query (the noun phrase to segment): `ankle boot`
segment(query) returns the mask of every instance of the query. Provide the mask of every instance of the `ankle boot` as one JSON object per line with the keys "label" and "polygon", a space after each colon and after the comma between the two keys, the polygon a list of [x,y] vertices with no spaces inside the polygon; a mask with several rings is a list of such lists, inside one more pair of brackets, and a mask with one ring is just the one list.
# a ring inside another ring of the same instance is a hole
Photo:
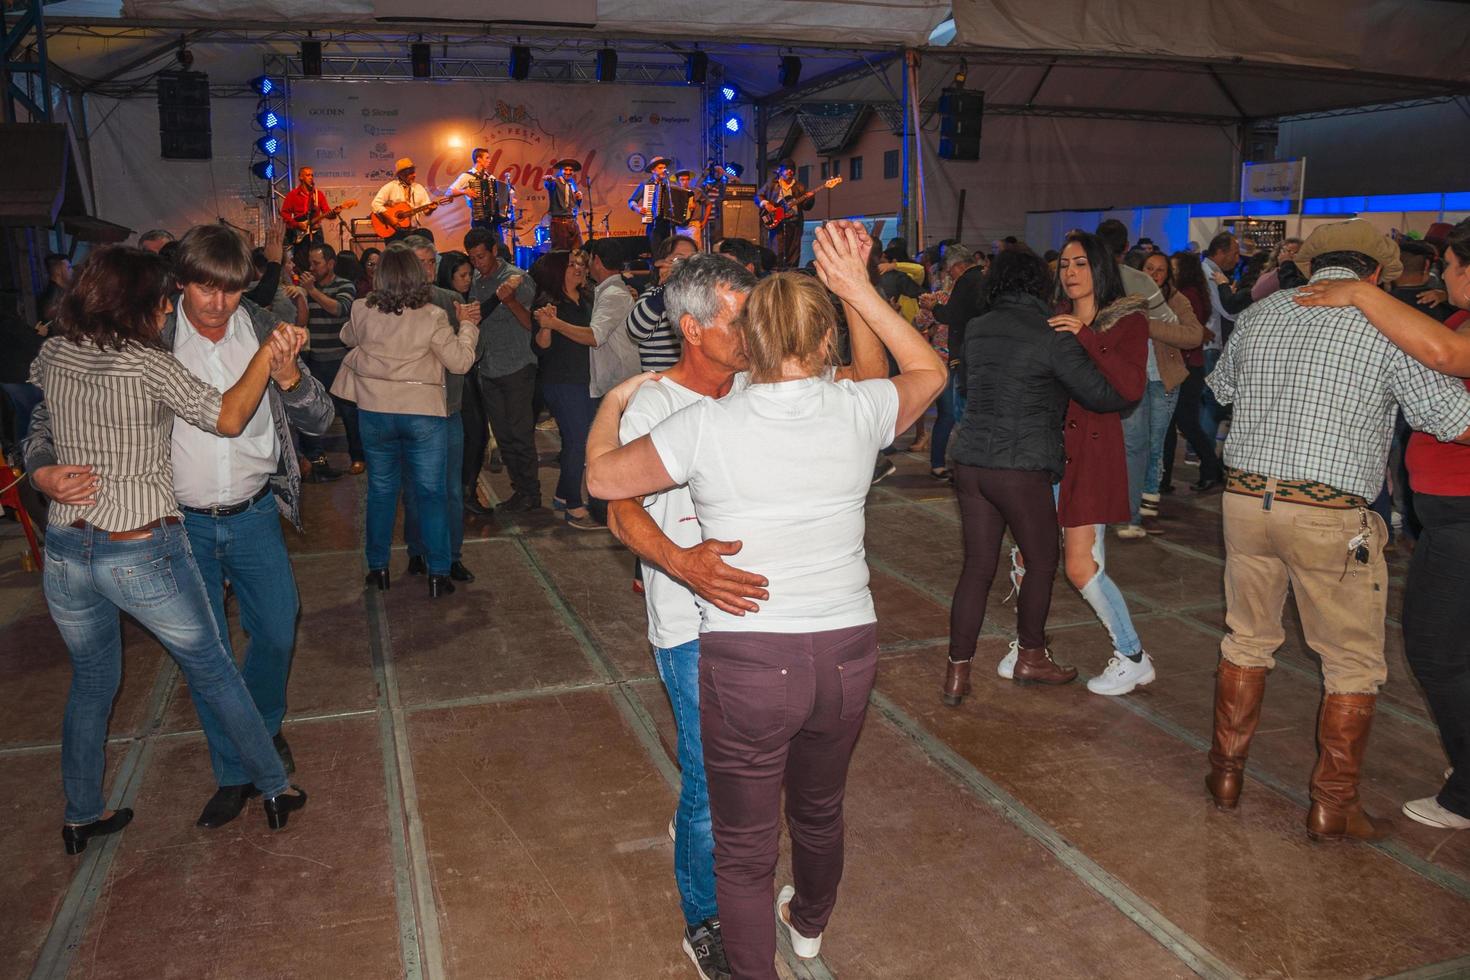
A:
{"label": "ankle boot", "polygon": [[430,575],[428,581],[430,598],[438,598],[451,594],[456,590],[449,576],[445,575]]}
{"label": "ankle boot", "polygon": [[1236,807],[1243,785],[1243,773],[1250,742],[1257,727],[1264,691],[1267,667],[1242,667],[1222,658],[1218,666],[1214,715],[1214,735],[1208,756],[1211,768],[1205,783],[1218,809],[1232,809]]}
{"label": "ankle boot", "polygon": [[390,586],[389,570],[385,569],[372,569],[365,575],[364,584],[371,587],[375,587],[381,591],[387,591]]}
{"label": "ankle boot", "polygon": [[1017,685],[1043,684],[1050,685],[1061,685],[1069,683],[1077,677],[1077,671],[1075,667],[1060,665],[1054,662],[1048,649],[1040,648],[1020,648],[1012,679]]}
{"label": "ankle boot", "polygon": [[943,689],[943,702],[947,705],[953,707],[961,705],[965,697],[971,693],[970,677],[972,661],[968,659],[958,661],[950,659],[947,664],[947,669]]}
{"label": "ankle boot", "polygon": [[1311,805],[1307,817],[1308,834],[1315,840],[1351,840],[1378,841],[1392,835],[1392,823],[1374,818],[1363,809],[1358,791],[1361,770],[1377,698],[1376,694],[1325,694],[1320,711],[1318,727],[1319,758],[1311,778]]}

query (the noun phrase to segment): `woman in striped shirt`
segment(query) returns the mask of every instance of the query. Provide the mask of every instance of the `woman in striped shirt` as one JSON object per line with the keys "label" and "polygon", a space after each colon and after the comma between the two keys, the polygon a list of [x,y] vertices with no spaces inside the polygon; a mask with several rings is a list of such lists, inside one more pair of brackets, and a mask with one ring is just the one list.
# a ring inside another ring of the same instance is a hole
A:
{"label": "woman in striped shirt", "polygon": [[[45,391],[59,466],[89,464],[96,478],[53,501],[48,524],[44,584],[48,606],[71,656],[73,674],[63,726],[64,842],[68,854],[80,853],[91,837],[120,831],[133,817],[129,808],[106,812],[103,795],[107,722],[120,679],[122,652],[119,611],[127,612],[155,635],[178,664],[191,688],[210,706],[236,747],[257,791],[264,796],[268,824],[278,830],[291,812],[305,805],[307,795],[289,785],[282,763],[237,669],[219,639],[201,576],[193,559],[173,491],[171,432],[175,416],[220,435],[237,436],[254,414],[273,370],[296,356],[302,333],[284,325],[256,353],[241,380],[224,393],[192,376],[157,340],[169,307],[165,262],[152,252],[112,246],[93,253],[63,301],[56,328],[32,366],[31,381]],[[245,282],[223,281],[209,284],[226,291],[244,290]]]}
{"label": "woman in striped shirt", "polygon": [[698,245],[688,236],[674,236],[660,243],[654,254],[654,268],[657,284],[644,291],[627,318],[627,332],[637,344],[641,366],[644,371],[663,371],[671,367],[680,359],[681,343],[678,335],[666,316],[663,295],[663,284],[674,265],[681,260],[698,252]]}

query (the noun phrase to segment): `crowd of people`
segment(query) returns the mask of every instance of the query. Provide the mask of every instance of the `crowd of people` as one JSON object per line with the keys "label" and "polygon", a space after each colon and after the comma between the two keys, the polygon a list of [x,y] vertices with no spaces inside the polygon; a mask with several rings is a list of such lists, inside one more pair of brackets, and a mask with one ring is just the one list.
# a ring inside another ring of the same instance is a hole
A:
{"label": "crowd of people", "polygon": [[[1041,254],[1011,238],[983,250],[949,240],[912,256],[901,238],[882,247],[859,222],[834,221],[817,228],[808,267],[772,273],[766,249],[738,238],[702,245],[680,234],[659,241],[640,280],[613,239],[548,252],[521,270],[490,231],[473,227],[455,252],[413,234],[355,256],[310,239],[288,249],[275,234],[257,251],[225,225],[144,234],[136,247],[100,247],[77,266],[50,260],[45,332],[25,344],[26,382],[6,382],[31,483],[50,499],[44,594],[74,666],[63,730],[64,846],[73,854],[132,819],[103,805],[103,744],[121,669],[121,612],[150,629],[186,673],[218,783],[197,823],[226,825],[259,795],[272,829],[306,804],[282,728],[298,601],[279,516],[300,528],[302,485],[366,475],[365,584],[388,590],[394,518],[402,503],[409,576],[424,575],[433,600],[476,578],[462,560],[466,520],[543,511],[536,432],[544,410],[560,436],[552,503],[569,529],[611,532],[636,555],[654,660],[674,710],[682,783],[671,833],[685,929],[681,944],[703,978],[771,978],[778,927],[799,956],[817,956],[844,867],[842,803],[848,766],[878,669],[876,619],[863,548],[865,501],[904,436],[959,501],[963,558],[953,598],[941,700],[956,710],[966,702],[988,594],[1007,554],[1018,625],[995,673],[1019,685],[1067,685],[1080,675],[1048,648],[1046,629],[1058,565],[1106,630],[1114,653],[1086,687],[1116,698],[1154,681],[1157,668],[1107,567],[1107,540],[1164,534],[1178,435],[1199,467],[1192,495],[1222,493],[1227,627],[1218,668],[1207,792],[1220,809],[1237,807],[1289,582],[1325,682],[1306,829],[1318,839],[1382,840],[1391,825],[1364,810],[1357,788],[1379,687],[1386,680],[1387,549],[1395,526],[1415,541],[1403,616],[1406,657],[1424,691],[1453,767],[1438,794],[1404,804],[1409,818],[1438,828],[1470,828],[1470,630],[1457,595],[1470,543],[1470,363],[1470,223],[1400,242],[1355,219],[1246,257],[1231,233],[1169,256],[1110,220]],[[794,877],[773,902],[783,795]],[[237,669],[224,609],[231,590],[250,646]],[[485,466],[504,469],[513,493],[501,503],[482,496]],[[348,465],[333,466],[324,437],[340,417]]]}

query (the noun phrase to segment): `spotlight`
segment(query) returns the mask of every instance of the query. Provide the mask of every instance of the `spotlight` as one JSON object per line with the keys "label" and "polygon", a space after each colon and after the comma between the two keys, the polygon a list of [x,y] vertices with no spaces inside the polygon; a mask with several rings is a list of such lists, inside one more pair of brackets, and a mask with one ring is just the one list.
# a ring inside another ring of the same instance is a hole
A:
{"label": "spotlight", "polygon": [[431,77],[431,47],[428,43],[419,42],[410,45],[410,54],[412,77],[419,79],[426,79]]}
{"label": "spotlight", "polygon": [[738,133],[741,128],[741,122],[738,116],[732,116],[727,118],[724,124],[724,128],[732,134]]}
{"label": "spotlight", "polygon": [[273,159],[269,159],[255,163],[251,168],[251,171],[254,176],[260,179],[270,181],[275,181],[277,174],[277,168],[276,163]]}
{"label": "spotlight", "polygon": [[276,156],[282,147],[282,141],[276,134],[269,133],[256,141],[256,146],[265,154],[272,157]]}
{"label": "spotlight", "polygon": [[598,82],[612,83],[616,81],[618,59],[616,50],[609,48],[604,48],[597,52],[595,62],[595,77]]}
{"label": "spotlight", "polygon": [[276,111],[268,109],[257,114],[256,121],[261,129],[268,132],[277,129],[284,129],[286,126],[286,120],[284,116],[279,115]]}
{"label": "spotlight", "polygon": [[692,85],[703,85],[706,80],[709,60],[707,54],[701,51],[697,51],[686,56],[686,83]]}
{"label": "spotlight", "polygon": [[508,75],[511,79],[520,81],[528,78],[531,66],[531,51],[529,47],[517,45],[510,48]]}
{"label": "spotlight", "polygon": [[322,73],[322,54],[323,46],[321,41],[305,40],[300,43],[300,55],[303,76],[310,77],[320,77]]}
{"label": "spotlight", "polygon": [[794,56],[783,56],[780,60],[778,71],[778,81],[782,88],[791,88],[796,86],[799,82],[802,66],[801,58]]}
{"label": "spotlight", "polygon": [[730,85],[726,85],[721,88],[721,95],[725,101],[734,101],[739,94],[737,89]]}
{"label": "spotlight", "polygon": [[277,82],[268,76],[260,76],[250,80],[249,86],[254,93],[262,97],[270,96],[278,90],[279,86]]}

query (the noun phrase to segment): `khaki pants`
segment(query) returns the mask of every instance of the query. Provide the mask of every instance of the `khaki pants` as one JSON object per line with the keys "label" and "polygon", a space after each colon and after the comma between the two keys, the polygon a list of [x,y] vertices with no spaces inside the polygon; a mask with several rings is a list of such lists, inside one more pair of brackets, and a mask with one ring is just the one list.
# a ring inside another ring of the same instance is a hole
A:
{"label": "khaki pants", "polygon": [[[1381,518],[1370,511],[1329,509],[1274,500],[1267,511],[1261,498],[1226,492],[1222,502],[1226,551],[1225,589],[1228,633],[1220,645],[1223,658],[1243,667],[1274,667],[1274,653],[1285,639],[1281,616],[1289,583],[1293,592],[1308,645],[1320,656],[1327,693],[1375,693],[1387,677],[1384,653],[1388,569],[1383,554],[1388,532]],[[1370,535],[1367,565],[1348,554],[1348,542],[1360,532],[1365,512]]]}

